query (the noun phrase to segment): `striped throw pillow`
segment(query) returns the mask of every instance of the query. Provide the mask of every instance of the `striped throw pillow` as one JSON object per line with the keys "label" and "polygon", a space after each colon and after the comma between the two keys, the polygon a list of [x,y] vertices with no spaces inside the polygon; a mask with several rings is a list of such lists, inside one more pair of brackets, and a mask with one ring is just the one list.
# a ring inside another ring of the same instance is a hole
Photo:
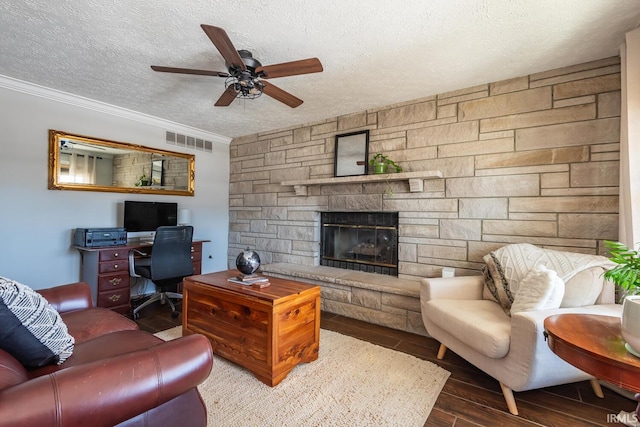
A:
{"label": "striped throw pillow", "polygon": [[68,332],[67,328],[58,312],[48,303],[46,299],[29,287],[13,280],[0,277],[0,348],[8,352],[26,367],[31,368],[38,367],[53,363],[61,364],[72,354],[74,346],[74,339]]}

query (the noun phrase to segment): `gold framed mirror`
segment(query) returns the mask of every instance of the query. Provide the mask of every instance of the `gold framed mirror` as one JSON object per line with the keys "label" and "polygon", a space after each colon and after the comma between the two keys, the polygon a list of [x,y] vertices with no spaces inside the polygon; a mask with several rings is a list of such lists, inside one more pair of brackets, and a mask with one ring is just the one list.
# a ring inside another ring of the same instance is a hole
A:
{"label": "gold framed mirror", "polygon": [[126,143],[50,130],[49,135],[49,161],[48,188],[54,190],[71,190],[194,196],[195,155],[187,154]]}

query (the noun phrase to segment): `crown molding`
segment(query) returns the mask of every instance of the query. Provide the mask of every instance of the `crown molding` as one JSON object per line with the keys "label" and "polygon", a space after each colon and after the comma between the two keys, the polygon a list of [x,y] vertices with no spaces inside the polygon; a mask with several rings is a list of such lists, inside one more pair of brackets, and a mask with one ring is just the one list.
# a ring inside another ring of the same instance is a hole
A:
{"label": "crown molding", "polygon": [[218,143],[229,145],[232,138],[199,129],[131,110],[98,101],[42,86],[6,76],[0,74],[0,87],[55,101],[134,121],[162,128],[168,131],[180,133],[199,138],[206,139]]}

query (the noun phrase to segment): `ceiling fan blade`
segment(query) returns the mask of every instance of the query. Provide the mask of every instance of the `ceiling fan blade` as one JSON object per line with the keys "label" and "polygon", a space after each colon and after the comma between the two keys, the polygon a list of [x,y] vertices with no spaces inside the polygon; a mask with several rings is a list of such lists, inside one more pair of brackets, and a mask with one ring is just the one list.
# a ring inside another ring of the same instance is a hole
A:
{"label": "ceiling fan blade", "polygon": [[246,71],[246,66],[223,28],[204,24],[201,24],[201,27],[219,51],[227,63]]}
{"label": "ceiling fan blade", "polygon": [[237,93],[233,86],[234,85],[229,85],[214,105],[217,106],[229,106],[237,96]]}
{"label": "ceiling fan blade", "polygon": [[302,100],[266,81],[260,81],[264,85],[263,89],[263,93],[291,107],[292,108],[296,108],[304,102]]}
{"label": "ceiling fan blade", "polygon": [[273,78],[297,75],[321,72],[323,71],[323,67],[318,58],[311,58],[307,59],[258,67],[256,70],[256,74],[264,73],[264,78]]}
{"label": "ceiling fan blade", "polygon": [[173,73],[188,74],[201,75],[223,77],[229,77],[228,73],[224,72],[205,70],[191,69],[170,67],[160,66],[156,66],[152,65],[151,67],[154,71],[161,72]]}

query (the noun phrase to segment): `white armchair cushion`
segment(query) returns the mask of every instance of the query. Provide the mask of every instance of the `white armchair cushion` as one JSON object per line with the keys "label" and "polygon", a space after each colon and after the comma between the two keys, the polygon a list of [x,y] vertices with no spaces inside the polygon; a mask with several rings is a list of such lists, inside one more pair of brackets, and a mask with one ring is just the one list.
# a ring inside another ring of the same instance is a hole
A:
{"label": "white armchair cushion", "polygon": [[565,293],[560,307],[578,307],[589,306],[595,304],[599,296],[602,292],[605,280],[603,275],[606,270],[601,267],[592,267],[577,274],[565,282]]}
{"label": "white armchair cushion", "polygon": [[485,356],[492,358],[503,358],[509,351],[511,328],[511,319],[505,313],[498,303],[488,300],[467,300],[441,299],[428,301],[423,309],[423,314],[438,327],[455,335],[456,339],[465,343]]}
{"label": "white armchair cushion", "polygon": [[521,280],[512,305],[510,312],[513,313],[551,309],[555,309],[560,307],[565,291],[565,284],[555,271],[548,269],[541,264],[529,271],[525,277]]}

